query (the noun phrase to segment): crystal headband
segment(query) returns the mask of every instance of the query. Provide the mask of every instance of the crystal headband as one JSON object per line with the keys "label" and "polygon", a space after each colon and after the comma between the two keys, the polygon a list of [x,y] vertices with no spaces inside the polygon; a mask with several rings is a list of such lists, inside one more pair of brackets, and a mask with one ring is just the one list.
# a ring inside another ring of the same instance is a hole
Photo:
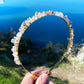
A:
{"label": "crystal headband", "polygon": [[[23,22],[20,27],[19,30],[19,31],[16,35],[15,37],[14,35],[14,37],[11,41],[14,45],[11,50],[12,50],[13,54],[12,54],[14,57],[14,62],[18,65],[22,65],[22,64],[19,58],[18,51],[20,41],[23,34],[26,30],[32,23],[40,18],[47,16],[52,16],[50,15],[56,16],[64,20],[66,23],[68,27],[69,31],[69,37],[70,35],[68,45],[66,50],[62,57],[61,58],[58,63],[55,64],[55,66],[59,64],[64,58],[65,57],[67,57],[70,52],[71,54],[71,49],[73,45],[73,35],[74,37],[72,26],[72,22],[68,19],[67,15],[64,16],[62,12],[57,12],[53,11],[55,12],[51,11],[45,11],[47,12],[43,11],[42,13],[38,12],[37,13],[36,11],[34,16],[28,18],[27,20],[23,21]],[[50,69],[50,72],[52,69],[54,68]]]}

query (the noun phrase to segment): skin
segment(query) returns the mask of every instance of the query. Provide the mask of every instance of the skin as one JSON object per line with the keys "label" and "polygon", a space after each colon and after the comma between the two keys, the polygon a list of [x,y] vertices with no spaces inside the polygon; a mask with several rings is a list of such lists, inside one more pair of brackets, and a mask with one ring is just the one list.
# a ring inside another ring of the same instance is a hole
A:
{"label": "skin", "polygon": [[[50,80],[48,78],[49,75],[47,73],[49,72],[46,70],[40,70],[38,71],[34,71],[31,73],[27,73],[23,79],[21,83],[22,84],[55,84]],[[34,75],[36,75],[39,77],[37,78],[35,77]],[[31,74],[35,74],[33,75]]]}

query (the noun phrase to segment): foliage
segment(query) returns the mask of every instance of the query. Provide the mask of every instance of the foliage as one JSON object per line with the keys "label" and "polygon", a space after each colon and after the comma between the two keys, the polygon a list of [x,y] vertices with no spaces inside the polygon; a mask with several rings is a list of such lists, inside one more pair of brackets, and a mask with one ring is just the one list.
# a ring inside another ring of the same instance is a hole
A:
{"label": "foliage", "polygon": [[65,46],[59,43],[55,44],[55,45],[51,42],[49,42],[49,45],[48,43],[44,49],[43,47],[43,52],[46,56],[47,61],[56,61],[54,62],[58,61],[59,61],[59,60],[64,53],[66,48],[65,47]]}
{"label": "foliage", "polygon": [[20,83],[22,79],[22,78],[26,72],[27,71],[23,71],[19,68],[13,63],[11,63],[7,61],[2,57],[0,55],[0,84],[20,84]]}

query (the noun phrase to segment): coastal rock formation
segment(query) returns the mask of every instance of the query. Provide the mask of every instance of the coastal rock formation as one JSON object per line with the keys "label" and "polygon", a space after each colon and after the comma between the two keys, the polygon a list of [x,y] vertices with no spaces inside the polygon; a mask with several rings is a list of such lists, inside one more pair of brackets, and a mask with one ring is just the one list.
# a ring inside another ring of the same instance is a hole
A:
{"label": "coastal rock formation", "polygon": [[78,64],[84,64],[84,43],[83,45],[78,52],[76,56],[77,57],[72,58],[73,60],[78,61]]}

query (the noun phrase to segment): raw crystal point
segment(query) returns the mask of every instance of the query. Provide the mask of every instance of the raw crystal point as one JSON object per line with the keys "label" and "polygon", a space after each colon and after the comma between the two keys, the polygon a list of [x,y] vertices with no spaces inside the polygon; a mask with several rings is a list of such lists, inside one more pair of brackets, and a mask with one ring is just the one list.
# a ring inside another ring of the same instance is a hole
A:
{"label": "raw crystal point", "polygon": [[13,52],[17,52],[17,47],[13,46],[11,50]]}
{"label": "raw crystal point", "polygon": [[70,52],[71,51],[71,47],[67,50]]}
{"label": "raw crystal point", "polygon": [[64,19],[72,28],[72,22],[69,20],[67,15],[65,15]]}
{"label": "raw crystal point", "polygon": [[11,43],[15,44],[16,43],[18,42],[20,38],[18,37],[14,37],[11,41]]}
{"label": "raw crystal point", "polygon": [[28,17],[27,21],[30,25],[31,23],[31,21]]}
{"label": "raw crystal point", "polygon": [[44,10],[42,13],[42,16],[46,16],[46,12]]}
{"label": "raw crystal point", "polygon": [[15,37],[11,39],[11,43],[15,43],[16,41],[16,37],[14,36]]}
{"label": "raw crystal point", "polygon": [[44,10],[43,12],[41,13],[45,15],[46,14]]}
{"label": "raw crystal point", "polygon": [[22,37],[20,36],[22,35],[21,32],[18,32],[16,36],[18,37]]}
{"label": "raw crystal point", "polygon": [[68,50],[67,54],[70,54],[71,52],[71,46]]}
{"label": "raw crystal point", "polygon": [[12,56],[13,55],[15,57],[17,57],[18,53],[19,52],[13,52]]}
{"label": "raw crystal point", "polygon": [[72,28],[71,30],[72,34],[74,31]]}
{"label": "raw crystal point", "polygon": [[13,45],[16,47],[18,47],[18,44]]}
{"label": "raw crystal point", "polygon": [[58,16],[59,16],[59,12],[55,12],[55,15]]}
{"label": "raw crystal point", "polygon": [[53,15],[53,11],[50,11],[49,9],[48,15]]}
{"label": "raw crystal point", "polygon": [[13,39],[15,38],[11,39],[11,43],[15,43],[15,39]]}
{"label": "raw crystal point", "polygon": [[39,19],[38,18],[38,16],[35,16],[35,20]]}
{"label": "raw crystal point", "polygon": [[23,25],[21,25],[20,29],[24,29]]}
{"label": "raw crystal point", "polygon": [[68,51],[67,54],[70,54],[71,52],[72,51]]}
{"label": "raw crystal point", "polygon": [[15,62],[18,61],[18,57],[15,57],[14,60]]}
{"label": "raw crystal point", "polygon": [[38,14],[39,15],[41,15],[40,11]]}
{"label": "raw crystal point", "polygon": [[72,24],[71,24],[68,26],[72,27]]}
{"label": "raw crystal point", "polygon": [[39,11],[38,16],[40,19],[42,16],[42,15]]}
{"label": "raw crystal point", "polygon": [[18,65],[20,65],[22,64],[18,61],[14,62]]}
{"label": "raw crystal point", "polygon": [[73,45],[73,41],[72,40],[71,45]]}
{"label": "raw crystal point", "polygon": [[24,21],[21,25],[26,26]]}
{"label": "raw crystal point", "polygon": [[59,16],[62,18],[64,18],[64,16],[62,12],[59,12]]}
{"label": "raw crystal point", "polygon": [[41,13],[45,14],[45,11],[44,11]]}
{"label": "raw crystal point", "polygon": [[[74,36],[74,30],[72,28],[71,31],[72,36]],[[72,38],[73,40],[73,37]]]}
{"label": "raw crystal point", "polygon": [[32,22],[32,18],[29,17],[28,20],[31,24]]}
{"label": "raw crystal point", "polygon": [[25,23],[28,27],[30,24],[26,19]]}
{"label": "raw crystal point", "polygon": [[32,18],[33,22],[37,19],[36,18],[34,15]]}
{"label": "raw crystal point", "polygon": [[70,23],[70,20],[66,17],[64,17],[64,20],[69,23]]}
{"label": "raw crystal point", "polygon": [[18,43],[20,38],[18,37],[16,37],[14,44]]}
{"label": "raw crystal point", "polygon": [[18,65],[20,65],[19,59],[18,58],[14,58],[14,62]]}
{"label": "raw crystal point", "polygon": [[19,28],[19,32],[24,33],[25,29]]}
{"label": "raw crystal point", "polygon": [[69,25],[71,28],[72,26],[72,22],[70,20]]}

